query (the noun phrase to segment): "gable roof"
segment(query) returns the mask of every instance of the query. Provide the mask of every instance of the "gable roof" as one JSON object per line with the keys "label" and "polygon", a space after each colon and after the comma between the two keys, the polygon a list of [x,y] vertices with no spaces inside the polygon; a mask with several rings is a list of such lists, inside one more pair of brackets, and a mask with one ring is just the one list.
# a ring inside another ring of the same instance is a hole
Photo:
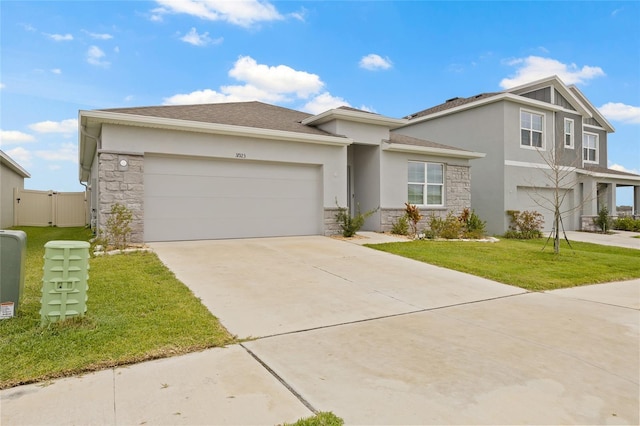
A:
{"label": "gable roof", "polygon": [[4,151],[0,150],[0,163],[20,176],[24,178],[29,178],[32,176],[16,162],[7,154]]}
{"label": "gable roof", "polygon": [[596,120],[609,132],[616,131],[611,125],[575,86],[567,86],[555,75],[500,92],[489,92],[465,98],[452,98],[443,103],[404,117],[411,121],[416,120],[420,121],[428,119],[435,115],[439,116],[482,105],[487,103],[505,100],[527,103],[541,107],[560,109],[561,107],[557,105],[540,101],[523,96],[524,95],[538,89],[551,86],[567,100],[577,112],[588,118],[595,116]]}
{"label": "gable roof", "polygon": [[155,106],[124,108],[104,109],[99,111],[182,120],[209,123],[213,123],[256,128],[322,135],[333,135],[320,129],[302,124],[300,122],[313,115],[302,112],[256,101],[246,102],[166,106]]}
{"label": "gable roof", "polygon": [[614,132],[615,130],[609,122],[600,112],[586,97],[575,85],[568,86],[568,88],[572,93],[582,101],[593,115],[597,122],[601,124],[605,129],[610,132]]}

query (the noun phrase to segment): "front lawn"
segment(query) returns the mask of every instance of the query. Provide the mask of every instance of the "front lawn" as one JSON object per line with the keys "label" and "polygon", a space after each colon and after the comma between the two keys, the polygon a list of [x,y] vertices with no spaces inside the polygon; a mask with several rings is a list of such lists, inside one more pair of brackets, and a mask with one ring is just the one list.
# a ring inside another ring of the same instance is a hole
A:
{"label": "front lawn", "polygon": [[554,254],[552,241],[542,250],[546,239],[526,240],[515,240],[503,239],[497,243],[419,240],[408,242],[368,245],[368,247],[451,269],[472,274],[507,284],[535,291],[541,291],[582,285],[626,280],[640,278],[640,250],[629,249],[577,242],[571,242],[572,249],[563,241],[559,255]]}
{"label": "front lawn", "polygon": [[0,321],[0,388],[38,381],[205,349],[234,342],[233,338],[185,285],[178,281],[153,253],[139,253],[91,258],[88,285],[87,315],[83,318],[45,326],[40,325],[40,302],[44,260],[44,243],[53,240],[88,240],[91,236],[89,231],[83,228],[45,228],[25,227],[20,229],[27,233],[27,252],[24,295],[17,317]]}

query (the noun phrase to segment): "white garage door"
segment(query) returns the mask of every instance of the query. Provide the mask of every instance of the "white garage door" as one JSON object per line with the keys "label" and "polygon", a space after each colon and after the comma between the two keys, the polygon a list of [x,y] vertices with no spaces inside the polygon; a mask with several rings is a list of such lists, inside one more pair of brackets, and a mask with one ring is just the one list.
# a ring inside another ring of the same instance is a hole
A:
{"label": "white garage door", "polygon": [[[517,210],[524,211],[536,211],[540,213],[544,216],[544,220],[543,231],[551,231],[554,223],[553,201],[555,197],[554,194],[554,189],[544,188],[518,187],[517,191],[518,199],[518,206]],[[573,206],[573,194],[571,189],[565,197],[561,207],[562,219],[565,230],[573,230],[573,216],[574,212],[570,211]],[[566,190],[560,193],[561,198]]]}
{"label": "white garage door", "polygon": [[323,210],[321,193],[322,185],[321,166],[311,165],[230,160],[151,156],[145,156],[144,236],[146,241],[163,241],[306,235],[322,234]]}

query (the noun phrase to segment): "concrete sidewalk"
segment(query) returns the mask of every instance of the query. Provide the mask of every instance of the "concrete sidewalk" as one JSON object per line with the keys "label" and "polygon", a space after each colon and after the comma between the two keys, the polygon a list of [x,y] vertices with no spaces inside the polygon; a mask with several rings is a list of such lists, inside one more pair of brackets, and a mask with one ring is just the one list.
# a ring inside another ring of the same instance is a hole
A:
{"label": "concrete sidewalk", "polygon": [[177,357],[169,358],[38,384],[21,386],[1,391],[0,424],[5,425],[234,425],[264,424],[274,425],[313,415],[291,392],[238,344],[224,348],[217,348]]}
{"label": "concrete sidewalk", "polygon": [[612,246],[636,249],[640,250],[640,238],[633,238],[640,236],[640,233],[634,232],[614,230],[611,234],[605,234],[577,231],[566,231],[567,238],[571,241],[577,241]]}
{"label": "concrete sidewalk", "polygon": [[[56,424],[217,424],[280,424],[311,415],[315,411],[331,411],[351,424],[638,424],[640,408],[640,280],[536,293],[402,258],[336,239],[321,237],[278,238],[151,244],[162,260],[192,289],[232,333],[260,338],[237,345],[34,385],[0,391],[0,423],[15,425]],[[361,240],[372,242],[396,237],[365,234]]]}

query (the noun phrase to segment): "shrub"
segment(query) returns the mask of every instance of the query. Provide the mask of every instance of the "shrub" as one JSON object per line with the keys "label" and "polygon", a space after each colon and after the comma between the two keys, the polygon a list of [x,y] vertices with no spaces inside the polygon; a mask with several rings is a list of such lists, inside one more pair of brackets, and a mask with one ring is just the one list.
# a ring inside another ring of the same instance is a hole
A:
{"label": "shrub", "polygon": [[640,232],[640,219],[635,219],[629,215],[624,217],[620,217],[614,220],[612,228],[618,230],[631,231],[636,232]]}
{"label": "shrub", "polygon": [[116,202],[112,206],[104,228],[100,230],[100,236],[97,241],[97,243],[103,245],[106,250],[110,248],[121,250],[126,249],[130,238],[131,230],[130,226],[133,216],[132,212],[125,206]]}
{"label": "shrub", "polygon": [[405,215],[410,223],[411,225],[411,233],[414,238],[418,232],[418,223],[423,217],[420,212],[417,206],[409,204],[410,203],[405,203],[406,208],[405,209]]}
{"label": "shrub", "polygon": [[609,212],[607,207],[605,204],[600,210],[597,217],[593,219],[595,224],[600,228],[603,233],[607,233],[610,229],[612,225],[612,220],[610,216],[609,217]]}
{"label": "shrub", "polygon": [[432,239],[436,238],[440,238],[445,224],[443,219],[433,214],[429,217],[429,230],[425,231],[425,237]]}
{"label": "shrub", "polygon": [[475,213],[472,209],[471,211],[467,208],[465,208],[459,217],[459,220],[463,223],[463,227],[462,234],[463,238],[478,239],[482,238],[485,234],[485,230],[486,222],[482,221]]}
{"label": "shrub", "polygon": [[447,239],[458,239],[462,233],[463,224],[458,217],[453,214],[453,212],[449,212],[443,222],[443,226],[440,235],[440,237]]}
{"label": "shrub", "polygon": [[357,211],[355,216],[351,216],[348,208],[339,206],[336,200],[336,204],[338,208],[338,213],[336,213],[335,218],[340,225],[344,237],[353,237],[363,225],[366,219],[377,211],[378,208],[365,213],[361,213],[359,205],[357,205]]}
{"label": "shrub", "polygon": [[391,231],[393,234],[402,235],[408,235],[409,231],[409,223],[406,215],[403,216],[398,218],[397,221],[393,222]]}
{"label": "shrub", "polygon": [[509,229],[504,235],[505,238],[530,239],[538,238],[542,237],[542,233],[541,229],[544,222],[543,215],[536,211],[526,211],[522,212],[515,210],[507,210],[507,214],[510,216],[511,222]]}

